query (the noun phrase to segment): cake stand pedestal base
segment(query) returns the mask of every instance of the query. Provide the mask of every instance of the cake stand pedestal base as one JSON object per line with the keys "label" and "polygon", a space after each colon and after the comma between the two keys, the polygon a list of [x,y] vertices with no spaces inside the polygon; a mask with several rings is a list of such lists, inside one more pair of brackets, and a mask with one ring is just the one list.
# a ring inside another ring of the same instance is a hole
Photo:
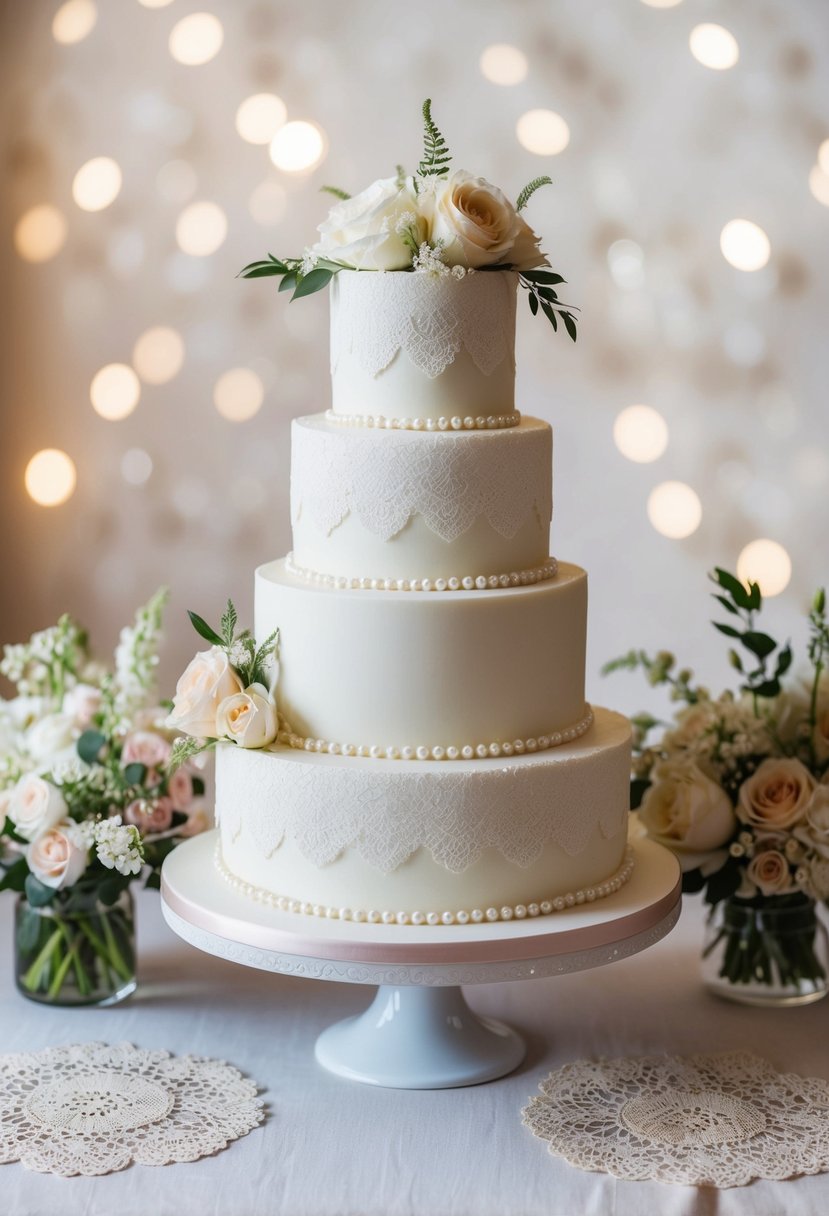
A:
{"label": "cake stand pedestal base", "polygon": [[385,1087],[415,1089],[433,1089],[473,1085],[493,1080],[514,1070],[522,1062],[527,1048],[517,1033],[499,1021],[478,1017],[469,1007],[460,987],[435,988],[382,985],[365,1013],[336,1023],[318,1036],[315,1052],[316,1060],[329,1071],[348,1079]]}
{"label": "cake stand pedestal base", "polygon": [[341,1077],[379,1086],[412,1089],[436,1089],[478,1084],[504,1075],[520,1065],[526,1051],[520,1036],[500,1022],[476,1016],[467,1006],[460,985],[544,978],[600,966],[625,958],[656,943],[671,930],[679,916],[681,889],[679,865],[670,852],[646,838],[631,841],[635,864],[631,879],[615,894],[544,917],[460,926],[423,927],[359,923],[280,912],[250,898],[228,884],[213,864],[217,838],[215,830],[181,844],[167,857],[162,870],[162,910],[169,925],[179,936],[203,951],[244,966],[297,977],[380,986],[367,1012],[329,1027],[317,1040],[316,1057],[320,1064]]}

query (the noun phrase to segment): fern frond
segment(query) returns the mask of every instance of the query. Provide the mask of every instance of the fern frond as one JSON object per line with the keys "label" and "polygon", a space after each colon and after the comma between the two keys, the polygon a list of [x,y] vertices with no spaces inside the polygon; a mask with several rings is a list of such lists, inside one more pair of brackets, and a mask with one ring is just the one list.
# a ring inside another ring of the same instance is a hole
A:
{"label": "fern frond", "polygon": [[431,99],[426,99],[423,104],[422,112],[424,123],[424,149],[423,158],[419,165],[419,173],[422,177],[446,175],[451,157],[445,139],[433,121],[431,114]]}
{"label": "fern frond", "polygon": [[536,177],[521,190],[516,203],[516,210],[519,212],[525,207],[533,194],[540,188],[545,185],[553,185],[552,180],[548,175]]}
{"label": "fern frond", "polygon": [[320,192],[328,193],[341,200],[347,200],[352,197],[349,193],[337,187],[329,185],[324,185],[320,187]]}

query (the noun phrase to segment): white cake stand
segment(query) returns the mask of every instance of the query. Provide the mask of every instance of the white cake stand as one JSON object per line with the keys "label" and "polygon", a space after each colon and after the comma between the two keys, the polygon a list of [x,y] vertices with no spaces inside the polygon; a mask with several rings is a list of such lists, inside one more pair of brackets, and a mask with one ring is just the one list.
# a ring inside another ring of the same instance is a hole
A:
{"label": "white cake stand", "polygon": [[162,873],[162,908],[168,924],[182,938],[203,951],[246,966],[279,973],[331,981],[380,985],[367,1012],[331,1026],[317,1038],[316,1059],[327,1069],[343,1077],[380,1086],[415,1089],[449,1088],[486,1082],[511,1072],[524,1058],[525,1046],[518,1033],[501,1023],[475,1015],[465,1001],[460,985],[540,978],[591,968],[629,957],[662,939],[679,919],[681,886],[678,863],[671,853],[645,838],[631,842],[636,860],[631,880],[611,896],[545,917],[462,926],[421,927],[360,924],[274,911],[227,885],[214,866],[215,831],[179,845],[165,861]]}

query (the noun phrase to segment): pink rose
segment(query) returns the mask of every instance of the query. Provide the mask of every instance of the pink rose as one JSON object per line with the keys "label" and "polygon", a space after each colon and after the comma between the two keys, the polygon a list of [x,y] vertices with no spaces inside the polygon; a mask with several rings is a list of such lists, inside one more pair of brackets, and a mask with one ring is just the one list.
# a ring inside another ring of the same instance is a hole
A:
{"label": "pink rose", "polygon": [[746,870],[746,877],[766,896],[778,895],[788,893],[796,889],[792,880],[789,862],[781,852],[775,849],[768,849],[755,854]]}
{"label": "pink rose", "polygon": [[169,797],[161,797],[157,799],[136,799],[128,805],[124,813],[124,823],[136,826],[142,835],[159,833],[167,830],[172,825],[173,803]]}
{"label": "pink rose", "polygon": [[93,718],[98,712],[101,706],[102,694],[101,690],[90,684],[78,683],[65,694],[62,706],[63,713],[68,714],[74,721],[75,725],[82,729],[89,727]]}
{"label": "pink rose", "polygon": [[171,745],[162,735],[152,731],[140,730],[127,735],[123,747],[121,757],[121,763],[123,768],[132,763],[144,764],[149,770],[163,767],[170,755]]}
{"label": "pink rose", "polygon": [[185,767],[179,767],[169,778],[167,784],[168,794],[176,810],[182,810],[189,805],[193,797],[193,782],[191,776]]}
{"label": "pink rose", "polygon": [[187,820],[178,831],[183,838],[191,837],[207,830],[211,826],[209,817],[203,802],[193,802],[187,812]]}
{"label": "pink rose", "polygon": [[63,823],[42,833],[28,847],[26,856],[30,871],[45,885],[57,890],[72,886],[82,875],[88,863],[88,849],[79,843],[72,833],[70,824]]}
{"label": "pink rose", "polygon": [[737,816],[744,823],[760,830],[774,831],[789,828],[803,819],[816,785],[814,778],[799,760],[785,758],[770,758],[763,761],[752,776],[745,780],[740,789]]}
{"label": "pink rose", "polygon": [[243,691],[242,682],[231,666],[225,651],[217,645],[209,650],[197,653],[178,681],[171,714],[168,720],[169,727],[196,738],[217,738],[216,716],[219,705],[227,697]]}

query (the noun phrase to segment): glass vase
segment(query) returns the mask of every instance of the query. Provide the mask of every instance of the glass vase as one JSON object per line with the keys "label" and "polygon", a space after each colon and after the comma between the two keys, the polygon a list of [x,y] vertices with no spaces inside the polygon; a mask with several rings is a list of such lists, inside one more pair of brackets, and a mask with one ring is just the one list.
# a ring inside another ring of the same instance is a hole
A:
{"label": "glass vase", "polygon": [[44,907],[35,907],[22,895],[17,902],[15,918],[15,968],[17,988],[29,1000],[57,1006],[104,1006],[114,1004],[128,997],[136,989],[134,910],[130,890],[124,890],[113,905],[105,905],[93,896],[79,904],[75,898],[69,906],[62,905],[59,897]]}
{"label": "glass vase", "polygon": [[710,913],[702,959],[703,978],[707,988],[720,997],[747,1004],[766,1006],[792,1006],[808,1004],[823,998],[829,990],[829,938],[824,924],[818,916],[814,902],[804,894],[747,901],[732,897],[717,903]]}

